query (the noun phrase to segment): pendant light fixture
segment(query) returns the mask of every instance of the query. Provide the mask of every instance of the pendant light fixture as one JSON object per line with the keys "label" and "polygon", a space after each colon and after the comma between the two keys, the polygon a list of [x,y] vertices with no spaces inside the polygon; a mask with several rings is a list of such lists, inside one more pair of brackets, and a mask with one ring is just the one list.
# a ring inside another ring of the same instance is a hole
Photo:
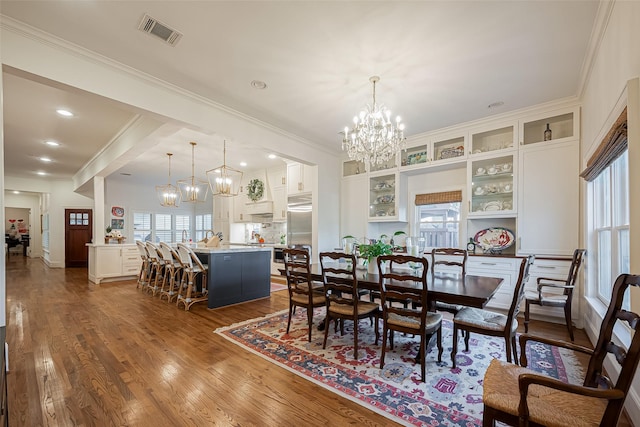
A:
{"label": "pendant light fixture", "polygon": [[161,206],[166,207],[179,207],[181,197],[178,188],[171,184],[171,159],[172,153],[166,153],[169,159],[169,163],[168,184],[164,185],[156,186],[156,192],[161,205]]}
{"label": "pendant light fixture", "polygon": [[228,197],[238,196],[241,181],[243,173],[226,165],[226,139],[223,143],[223,165],[217,168],[209,170],[206,173],[213,196]]}
{"label": "pendant light fixture", "polygon": [[178,180],[177,183],[181,196],[182,202],[195,203],[204,202],[208,195],[209,185],[207,181],[195,177],[194,151],[197,144],[196,142],[190,142],[192,149],[192,175],[188,178],[182,180]]}
{"label": "pendant light fixture", "polygon": [[350,159],[361,161],[371,165],[381,164],[389,160],[398,153],[405,143],[404,131],[405,125],[401,123],[401,119],[398,115],[392,123],[391,118],[391,112],[385,107],[376,103],[376,84],[381,78],[377,76],[371,76],[370,81],[373,85],[373,103],[361,111],[353,120],[354,124],[352,130],[345,126],[342,148],[347,152]]}

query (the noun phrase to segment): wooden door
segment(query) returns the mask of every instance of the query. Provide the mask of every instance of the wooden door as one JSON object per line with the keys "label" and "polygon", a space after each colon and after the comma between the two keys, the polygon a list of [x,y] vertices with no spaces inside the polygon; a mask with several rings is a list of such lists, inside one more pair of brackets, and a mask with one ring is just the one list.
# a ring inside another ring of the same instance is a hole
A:
{"label": "wooden door", "polygon": [[88,248],[85,244],[91,242],[92,234],[92,211],[88,209],[65,209],[65,268],[80,267],[88,267]]}

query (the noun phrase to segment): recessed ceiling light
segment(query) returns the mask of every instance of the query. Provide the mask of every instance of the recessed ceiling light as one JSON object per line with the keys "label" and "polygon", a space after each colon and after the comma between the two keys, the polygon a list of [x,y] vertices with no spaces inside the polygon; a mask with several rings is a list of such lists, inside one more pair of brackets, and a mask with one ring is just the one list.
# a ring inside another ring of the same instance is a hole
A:
{"label": "recessed ceiling light", "polygon": [[270,159],[275,159],[278,157],[274,154],[269,154],[268,157]]}
{"label": "recessed ceiling light", "polygon": [[50,162],[53,161],[49,158],[45,157],[41,157],[40,160],[44,162]]}
{"label": "recessed ceiling light", "polygon": [[38,171],[37,174],[42,176],[47,175],[46,172],[40,171]]}
{"label": "recessed ceiling light", "polygon": [[241,163],[240,161],[240,166],[242,167],[246,167],[247,165],[247,163],[243,161]]}
{"label": "recessed ceiling light", "polygon": [[52,146],[57,146],[61,145],[57,142],[52,140],[49,140],[45,141],[46,144]]}
{"label": "recessed ceiling light", "polygon": [[20,191],[15,190],[14,189],[13,194],[20,194]]}
{"label": "recessed ceiling light", "polygon": [[494,102],[490,104],[486,107],[490,109],[500,107],[504,105],[504,102],[502,101],[496,101],[498,102]]}
{"label": "recessed ceiling light", "polygon": [[267,84],[265,82],[258,80],[254,80],[252,81],[251,82],[251,86],[256,89],[262,90],[267,88]]}
{"label": "recessed ceiling light", "polygon": [[63,109],[57,109],[56,112],[60,115],[67,117],[72,117],[74,114],[71,112],[67,110]]}

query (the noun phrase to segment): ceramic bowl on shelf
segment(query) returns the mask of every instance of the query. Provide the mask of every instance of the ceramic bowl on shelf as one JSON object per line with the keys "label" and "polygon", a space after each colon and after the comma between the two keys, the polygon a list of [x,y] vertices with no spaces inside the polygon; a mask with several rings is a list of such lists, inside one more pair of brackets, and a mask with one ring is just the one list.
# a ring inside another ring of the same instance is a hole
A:
{"label": "ceramic bowl on shelf", "polygon": [[484,187],[477,187],[474,192],[475,195],[481,195],[485,194],[485,192]]}
{"label": "ceramic bowl on shelf", "polygon": [[476,175],[482,175],[486,174],[486,169],[482,167],[479,167],[476,171]]}
{"label": "ceramic bowl on shelf", "polygon": [[512,164],[510,163],[506,163],[502,165],[501,168],[503,172],[510,172],[512,169]]}
{"label": "ceramic bowl on shelf", "polygon": [[487,174],[492,175],[496,174],[498,173],[498,169],[496,167],[492,166],[487,169]]}

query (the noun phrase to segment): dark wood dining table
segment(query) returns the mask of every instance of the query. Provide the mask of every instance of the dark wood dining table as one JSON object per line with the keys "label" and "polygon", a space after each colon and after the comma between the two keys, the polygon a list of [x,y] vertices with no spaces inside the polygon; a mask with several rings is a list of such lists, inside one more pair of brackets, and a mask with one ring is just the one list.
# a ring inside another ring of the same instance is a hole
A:
{"label": "dark wood dining table", "polygon": [[[427,278],[429,305],[435,305],[436,301],[452,304],[480,308],[484,308],[496,292],[504,280],[497,277],[488,277],[456,273],[437,273],[433,276],[429,271]],[[379,275],[368,273],[367,269],[357,269],[358,288],[379,291]],[[322,281],[321,268],[319,264],[311,264],[311,280]],[[284,268],[279,270],[281,274],[285,275]]]}

